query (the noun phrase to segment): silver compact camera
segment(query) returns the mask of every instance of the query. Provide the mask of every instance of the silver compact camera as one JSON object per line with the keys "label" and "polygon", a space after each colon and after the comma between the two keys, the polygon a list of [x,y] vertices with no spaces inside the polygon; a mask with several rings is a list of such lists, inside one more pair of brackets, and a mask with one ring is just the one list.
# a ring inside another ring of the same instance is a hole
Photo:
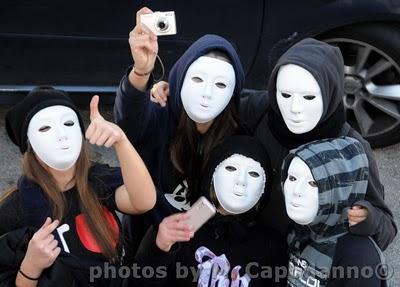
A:
{"label": "silver compact camera", "polygon": [[159,36],[176,34],[176,29],[175,12],[171,11],[163,12],[158,11],[153,13],[140,15],[140,19],[141,23],[148,27],[153,33]]}

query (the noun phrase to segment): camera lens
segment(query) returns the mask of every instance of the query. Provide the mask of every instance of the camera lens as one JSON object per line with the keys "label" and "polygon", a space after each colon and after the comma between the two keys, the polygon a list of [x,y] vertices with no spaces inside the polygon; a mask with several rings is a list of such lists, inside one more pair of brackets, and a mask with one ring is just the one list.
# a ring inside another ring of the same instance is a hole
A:
{"label": "camera lens", "polygon": [[160,31],[164,31],[168,30],[169,26],[168,22],[166,18],[160,18],[157,23],[157,29]]}

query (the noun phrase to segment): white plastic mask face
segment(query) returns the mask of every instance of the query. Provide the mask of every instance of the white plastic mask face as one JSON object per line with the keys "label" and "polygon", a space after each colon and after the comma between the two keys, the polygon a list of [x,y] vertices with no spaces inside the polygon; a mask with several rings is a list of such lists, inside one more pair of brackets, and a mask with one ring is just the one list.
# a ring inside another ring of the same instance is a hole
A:
{"label": "white plastic mask face", "polygon": [[75,112],[71,108],[64,106],[58,105],[45,108],[41,110],[33,116],[29,124],[28,131],[28,139],[37,157],[50,167],[57,170],[66,170],[72,167],[76,162],[80,153],[82,145],[82,134],[78,118]]}
{"label": "white plastic mask face", "polygon": [[277,103],[286,125],[291,132],[295,134],[301,134],[306,133],[314,129],[319,122],[323,113],[323,101],[320,86],[310,72],[297,65],[289,64],[281,67],[278,72],[276,86],[276,91]]}
{"label": "white plastic mask face", "polygon": [[294,221],[299,224],[306,225],[312,222],[315,218],[318,212],[319,207],[318,194],[318,188],[315,182],[309,167],[298,157],[294,157],[290,164],[288,171],[288,175],[284,184],[284,189],[285,203],[288,216]]}
{"label": "white plastic mask face", "polygon": [[205,56],[200,57],[190,65],[184,79],[181,91],[181,98],[183,106],[190,119],[197,123],[206,123],[215,119],[225,108],[228,104],[233,94],[235,86],[235,73],[232,65],[222,60]]}
{"label": "white plastic mask face", "polygon": [[218,200],[222,208],[229,213],[234,214],[241,214],[253,208],[258,202],[264,191],[266,176],[264,171],[259,162],[239,154],[234,154],[220,163],[217,167],[213,175],[213,183],[215,192]]}

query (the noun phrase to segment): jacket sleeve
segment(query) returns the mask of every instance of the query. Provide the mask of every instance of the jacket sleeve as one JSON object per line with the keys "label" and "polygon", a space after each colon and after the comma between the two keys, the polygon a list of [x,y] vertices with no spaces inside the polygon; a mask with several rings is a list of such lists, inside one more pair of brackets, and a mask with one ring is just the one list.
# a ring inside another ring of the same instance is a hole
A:
{"label": "jacket sleeve", "polygon": [[135,282],[139,286],[147,287],[151,286],[151,287],[155,286],[159,287],[164,286],[172,286],[169,283],[169,279],[173,277],[175,273],[175,266],[176,256],[180,248],[179,243],[174,244],[170,252],[165,252],[159,249],[156,243],[156,239],[157,231],[151,226],[148,231],[144,237],[136,255],[135,260],[141,270],[146,266],[150,267],[154,271],[154,275],[150,278],[145,278],[141,275]]}
{"label": "jacket sleeve", "polygon": [[371,236],[381,249],[385,250],[393,240],[397,233],[397,228],[393,218],[393,214],[385,202],[384,197],[384,187],[380,181],[378,168],[371,148],[368,142],[367,142],[357,133],[353,130],[353,134],[348,134],[351,136],[358,139],[362,143],[368,158],[369,164],[369,174],[368,185],[365,197],[366,199],[355,203],[355,205],[359,205],[365,207],[368,211],[368,216],[366,220],[350,227],[350,232],[357,235],[367,236]]}
{"label": "jacket sleeve", "polygon": [[333,258],[330,282],[326,285],[329,287],[340,287],[344,286],[348,287],[369,286],[385,286],[379,277],[380,267],[381,260],[373,244],[369,238],[347,235],[345,235],[338,240]]}
{"label": "jacket sleeve", "polygon": [[258,90],[244,89],[241,93],[240,98],[240,102],[239,115],[240,119],[249,130],[253,133],[261,120],[265,114],[269,105],[269,101],[268,92],[265,90]]}
{"label": "jacket sleeve", "polygon": [[139,91],[129,82],[128,75],[132,68],[131,66],[123,77],[117,90],[114,106],[114,120],[123,130],[134,145],[141,144],[144,140],[151,141],[147,137],[157,133],[161,128],[161,123],[167,119],[167,108],[163,108],[150,100],[150,94],[149,89],[153,82],[153,78],[150,78],[146,91]]}
{"label": "jacket sleeve", "polygon": [[[117,93],[114,105],[114,120],[120,126],[136,149],[145,163],[151,174],[156,185],[158,184],[161,159],[162,155],[168,147],[169,141],[169,106],[163,107],[151,101],[149,91],[143,92],[138,90],[131,85],[128,78],[129,69],[121,81]],[[153,81],[149,79],[149,85]]]}
{"label": "jacket sleeve", "polygon": [[24,224],[24,211],[19,196],[18,189],[11,194],[4,199],[0,204],[0,236],[13,230],[21,228]]}
{"label": "jacket sleeve", "polygon": [[20,228],[6,233],[0,236],[0,286],[14,286],[16,277],[20,266],[25,256],[29,240],[31,239],[33,235],[36,230],[33,228]]}
{"label": "jacket sleeve", "polygon": [[286,271],[288,267],[289,262],[288,253],[288,249],[285,238],[277,233],[277,231],[270,229],[268,232],[271,238],[268,245],[267,256],[268,260],[270,261],[268,265],[270,266],[274,276],[270,279],[268,279],[268,286],[274,286],[279,287],[287,286],[287,275]]}

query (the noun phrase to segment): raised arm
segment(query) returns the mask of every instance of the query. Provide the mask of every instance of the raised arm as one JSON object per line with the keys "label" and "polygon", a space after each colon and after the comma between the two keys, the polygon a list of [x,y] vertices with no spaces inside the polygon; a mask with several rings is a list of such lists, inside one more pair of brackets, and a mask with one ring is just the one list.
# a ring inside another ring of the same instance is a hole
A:
{"label": "raised arm", "polygon": [[151,73],[154,68],[154,65],[158,51],[158,47],[157,36],[140,23],[140,15],[144,14],[153,13],[149,8],[143,8],[137,12],[136,19],[136,25],[129,35],[129,43],[134,64],[127,72],[121,80],[115,101],[114,110],[114,120],[124,131],[130,140],[136,144],[140,141],[151,119],[157,111],[158,107],[148,99],[149,91],[149,87],[152,83]]}
{"label": "raised arm", "polygon": [[115,195],[116,203],[119,210],[124,213],[131,214],[139,214],[147,211],[154,207],[156,199],[156,193],[154,184],[148,171],[143,161],[122,130],[116,125],[105,120],[101,115],[98,109],[99,97],[94,95],[90,104],[90,117],[91,123],[86,132],[86,138],[93,144],[109,148],[114,145],[120,165],[124,182],[124,185],[117,189]]}

